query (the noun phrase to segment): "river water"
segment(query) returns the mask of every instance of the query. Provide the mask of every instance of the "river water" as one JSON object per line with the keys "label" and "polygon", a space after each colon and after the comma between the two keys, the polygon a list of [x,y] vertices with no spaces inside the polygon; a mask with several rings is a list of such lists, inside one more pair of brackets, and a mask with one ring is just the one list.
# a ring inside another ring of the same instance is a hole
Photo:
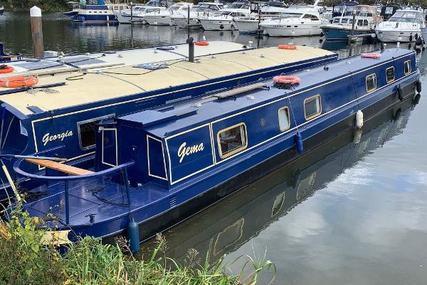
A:
{"label": "river water", "polygon": [[[276,270],[266,271],[259,277],[260,284],[266,284],[275,277],[274,284],[388,284],[427,284],[427,156],[424,144],[427,140],[426,124],[427,116],[426,92],[423,91],[418,105],[403,110],[398,114],[384,114],[365,125],[362,137],[343,133],[314,152],[275,172],[177,226],[164,233],[168,246],[167,255],[184,260],[190,248],[197,249],[199,259],[204,260],[205,256],[212,262],[226,255],[224,261],[228,271],[238,274],[248,259],[247,255],[260,260],[272,260]],[[132,48],[185,42],[187,35],[186,31],[168,27],[122,26],[114,27],[74,25],[59,14],[50,14],[43,17],[45,48],[70,53]],[[197,39],[237,41],[246,44],[251,41],[260,46],[269,46],[291,42],[336,50],[342,58],[351,53],[372,50],[374,46],[359,46],[349,49],[343,46],[321,43],[319,37],[291,39],[265,38],[258,40],[251,36],[228,32],[211,32],[205,33],[196,31],[190,34]],[[5,43],[7,51],[13,53],[31,54],[31,36],[28,14],[7,14],[0,17],[0,41]],[[424,71],[427,66],[427,54],[418,56],[424,89],[427,89],[427,76]],[[248,275],[252,269],[247,265],[243,271]],[[145,246],[150,247],[153,242],[149,241]]]}

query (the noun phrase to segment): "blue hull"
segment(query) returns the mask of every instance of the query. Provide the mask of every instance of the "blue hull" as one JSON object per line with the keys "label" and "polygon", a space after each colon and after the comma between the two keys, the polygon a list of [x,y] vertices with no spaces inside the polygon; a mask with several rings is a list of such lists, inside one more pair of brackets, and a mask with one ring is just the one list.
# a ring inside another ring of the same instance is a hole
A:
{"label": "blue hull", "polygon": [[[365,120],[369,120],[389,108],[412,100],[415,96],[419,72],[416,67],[414,53],[401,50],[383,52],[384,59],[374,60],[357,57],[330,64],[327,68],[318,68],[295,74],[301,77],[301,85],[291,90],[284,90],[270,85],[268,90],[255,91],[246,95],[222,101],[209,101],[198,110],[168,117],[168,112],[142,112],[119,118],[117,122],[105,125],[97,145],[97,165],[114,159],[110,151],[114,150],[114,139],[106,139],[112,145],[104,144],[104,130],[115,132],[119,148],[117,156],[122,164],[130,160],[132,165],[127,164],[116,169],[121,171],[128,166],[128,172],[122,172],[124,181],[130,181],[130,185],[120,184],[117,176],[100,182],[77,179],[64,190],[64,184],[56,183],[46,188],[49,195],[25,206],[31,215],[43,216],[48,210],[71,226],[76,235],[87,235],[106,237],[120,233],[127,228],[130,217],[140,224],[145,223],[212,191],[223,188],[237,178],[249,173],[258,166],[280,156],[285,163],[298,157],[295,140],[297,132],[306,151],[315,148],[328,137],[354,121],[356,112],[363,111]],[[227,156],[220,156],[224,143],[230,140],[236,144],[235,135],[227,135],[220,145],[220,133],[243,124],[247,138],[238,140],[247,142],[244,150]],[[319,97],[320,113],[307,117],[306,101]],[[288,107],[289,127],[279,131],[278,111]],[[365,83],[372,74],[376,74],[375,88],[367,93]],[[395,81],[385,80],[385,70],[393,65],[395,71]],[[402,67],[412,65],[405,74]],[[28,176],[16,166],[15,171]],[[65,208],[57,207],[65,202]],[[236,190],[237,184],[230,187]],[[353,61],[352,66],[347,63]],[[107,170],[112,172],[115,168]]]}
{"label": "blue hull", "polygon": [[[326,40],[333,41],[347,41],[350,35],[352,35],[352,31],[351,30],[335,28],[331,27],[322,27],[322,31]],[[363,32],[359,31],[355,31],[355,34],[368,34],[372,32],[366,31]]]}
{"label": "blue hull", "polygon": [[[338,55],[331,55],[312,60],[301,61],[297,63],[281,65],[243,73],[231,76],[221,77],[200,82],[137,94],[118,99],[113,99],[101,102],[92,103],[55,111],[54,116],[45,113],[35,114],[22,121],[28,130],[33,130],[35,142],[32,135],[20,138],[24,146],[17,146],[15,142],[11,144],[6,143],[2,151],[7,153],[32,154],[36,152],[35,145],[38,144],[38,151],[47,156],[52,155],[57,155],[61,157],[66,157],[77,166],[92,167],[93,165],[88,157],[93,153],[93,149],[82,150],[79,146],[79,139],[76,135],[71,138],[67,144],[67,148],[57,149],[63,145],[60,140],[51,146],[44,146],[40,143],[46,133],[56,134],[68,130],[76,134],[80,133],[77,127],[79,122],[96,118],[114,115],[119,116],[151,108],[184,98],[194,98],[207,95],[215,91],[231,88],[240,85],[249,84],[265,78],[270,78],[281,73],[290,73],[307,68],[328,63],[336,60]],[[3,109],[3,120],[8,121],[14,119],[13,110],[11,116]],[[30,188],[34,186],[32,181],[21,181],[22,188]],[[0,190],[0,197],[3,201],[9,193]],[[12,169],[11,161],[5,161],[8,169]],[[19,123],[16,129],[10,131],[20,133]],[[4,173],[0,172],[0,177],[5,181]],[[144,100],[148,97],[154,99]],[[31,167],[33,172],[36,168]],[[17,152],[21,147],[22,151]]]}

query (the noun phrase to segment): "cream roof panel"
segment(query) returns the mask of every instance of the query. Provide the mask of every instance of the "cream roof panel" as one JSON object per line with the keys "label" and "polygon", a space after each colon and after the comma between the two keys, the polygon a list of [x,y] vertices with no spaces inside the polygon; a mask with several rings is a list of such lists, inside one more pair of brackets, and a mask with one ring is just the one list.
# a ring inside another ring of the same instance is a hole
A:
{"label": "cream roof panel", "polygon": [[70,72],[51,75],[39,76],[39,86],[61,82],[65,82],[66,86],[51,87],[47,92],[37,89],[30,92],[23,92],[0,96],[1,101],[9,104],[24,114],[32,114],[27,106],[36,106],[45,111],[53,110],[122,97],[147,91],[165,88],[214,78],[222,76],[226,76],[285,63],[289,63],[334,54],[330,52],[315,48],[298,46],[297,50],[281,50],[276,47],[242,51],[220,54],[198,58],[198,62],[193,63],[182,60],[176,60],[168,61],[169,67],[152,71],[130,66],[118,66],[96,70],[90,70],[88,74],[78,77],[82,73]]}

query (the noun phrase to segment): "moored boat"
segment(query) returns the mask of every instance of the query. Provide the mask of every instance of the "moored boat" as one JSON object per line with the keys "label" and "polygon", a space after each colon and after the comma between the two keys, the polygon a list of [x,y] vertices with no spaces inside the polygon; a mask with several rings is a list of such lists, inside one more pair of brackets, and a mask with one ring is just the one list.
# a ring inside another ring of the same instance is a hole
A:
{"label": "moored boat", "polygon": [[[260,79],[269,77],[278,72],[292,72],[296,70],[330,62],[336,59],[336,54],[316,48],[299,47],[298,51],[274,48],[259,49],[245,48],[241,44],[224,42],[202,42],[195,46],[196,63],[188,62],[188,45],[183,45],[88,55],[80,55],[47,59],[40,61],[20,61],[10,63],[11,73],[0,74],[0,81],[5,84],[22,82],[9,79],[19,77],[31,79],[37,84],[31,86],[33,90],[49,90],[49,96],[44,96],[44,91],[28,95],[29,87],[11,88],[1,88],[2,122],[9,126],[9,131],[3,130],[0,135],[2,153],[15,154],[25,154],[44,153],[44,155],[58,155],[77,165],[88,163],[87,158],[92,155],[95,147],[95,126],[100,120],[180,101],[188,100],[193,97],[203,96],[215,91],[255,82]],[[7,168],[11,170],[11,165],[6,161]]]}
{"label": "moored boat", "polygon": [[356,35],[371,34],[375,34],[375,27],[381,22],[381,18],[377,14],[376,7],[372,6],[364,5],[353,6],[351,12],[344,10],[341,16],[335,17],[333,18],[333,22],[330,24],[322,25],[321,28],[326,40],[348,40],[350,36]]}
{"label": "moored boat", "polygon": [[[32,217],[50,217],[46,225],[60,231],[65,231],[74,239],[73,235],[90,235],[103,238],[122,233],[126,230],[130,222],[139,224],[143,230],[148,230],[146,224],[156,218],[167,216],[170,211],[183,207],[192,200],[218,189],[229,192],[238,188],[230,182],[241,179],[256,166],[280,156],[284,159],[291,160],[319,145],[327,134],[337,132],[343,127],[353,123],[355,128],[363,129],[363,122],[378,115],[389,107],[413,100],[420,89],[419,74],[414,52],[402,49],[390,49],[380,53],[364,54],[289,75],[284,75],[226,91],[214,92],[207,96],[139,112],[100,122],[97,134],[95,161],[98,171],[77,170],[83,175],[64,176],[60,174],[40,175],[30,173],[23,168],[25,163],[21,158],[15,163],[14,170],[21,175],[40,181],[40,185],[34,190],[48,193],[43,197],[26,203],[22,206]],[[67,166],[35,161],[58,171],[64,170]],[[223,189],[226,182],[229,189]]]}
{"label": "moored boat", "polygon": [[381,23],[376,27],[375,31],[377,36],[380,41],[385,42],[407,42],[416,41],[420,37],[422,37],[422,31],[425,27],[425,20],[422,11],[410,9],[404,9],[402,10],[397,10],[393,16],[386,21]]}
{"label": "moored boat", "polygon": [[72,14],[71,13],[73,22],[80,22],[86,24],[118,24],[118,22],[115,13],[106,5],[104,0],[97,0],[95,4],[81,5],[76,15]]}
{"label": "moored boat", "polygon": [[322,21],[319,14],[316,10],[312,9],[296,9],[293,11],[285,14],[277,18],[269,19],[262,21],[260,24],[261,29],[263,29],[264,33],[270,36],[281,37],[306,36],[311,36],[320,35],[322,31],[321,29]]}
{"label": "moored boat", "polygon": [[4,14],[4,10],[5,10],[3,6],[1,6],[0,9],[0,16]]}

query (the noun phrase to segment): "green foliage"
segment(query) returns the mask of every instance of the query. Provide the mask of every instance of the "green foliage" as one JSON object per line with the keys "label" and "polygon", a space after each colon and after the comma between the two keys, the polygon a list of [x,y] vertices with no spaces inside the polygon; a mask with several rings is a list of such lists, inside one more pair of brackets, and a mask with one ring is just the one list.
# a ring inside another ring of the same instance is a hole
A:
{"label": "green foliage", "polygon": [[0,238],[0,284],[14,284],[18,285],[23,284],[62,284],[64,280],[64,272],[62,266],[61,257],[57,251],[51,246],[45,246],[41,244],[43,233],[36,230],[37,222],[29,218],[27,213],[15,213],[9,223],[5,225],[8,235]]}
{"label": "green foliage", "polygon": [[14,10],[27,10],[33,6],[35,5],[42,9],[42,11],[46,12],[53,11],[60,11],[67,10],[67,4],[68,0],[4,0],[0,1],[9,9]]}
{"label": "green foliage", "polygon": [[258,274],[263,270],[269,270],[274,267],[270,261],[256,261],[252,258],[246,263],[252,267],[252,273],[243,277],[244,267],[240,276],[233,276],[224,273],[224,265],[221,259],[214,264],[208,264],[209,256],[201,265],[197,259],[198,251],[190,250],[187,255],[185,265],[179,264],[174,260],[165,256],[166,246],[165,240],[159,236],[156,248],[146,255],[137,258],[129,253],[129,248],[126,241],[121,239],[115,245],[104,244],[98,239],[87,237],[74,244],[69,245],[65,254],[61,255],[53,245],[47,245],[42,242],[46,232],[40,229],[40,223],[36,220],[30,218],[27,213],[15,212],[8,223],[0,223],[0,284],[24,284],[51,285],[60,284],[75,285],[79,284],[92,285],[118,285],[139,284],[143,285],[166,284],[198,284],[202,285],[217,284],[221,285],[256,284]]}

